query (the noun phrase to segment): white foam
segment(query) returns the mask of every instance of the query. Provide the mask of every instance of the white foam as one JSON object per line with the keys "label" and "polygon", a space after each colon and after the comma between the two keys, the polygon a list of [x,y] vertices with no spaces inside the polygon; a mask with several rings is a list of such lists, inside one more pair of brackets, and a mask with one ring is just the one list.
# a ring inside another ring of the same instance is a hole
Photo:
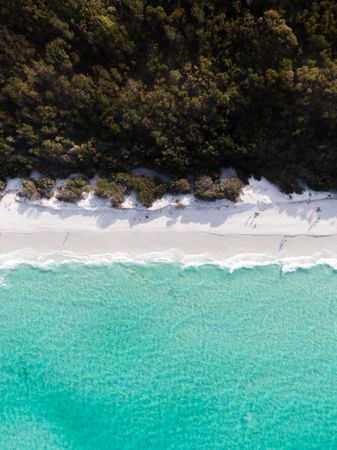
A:
{"label": "white foam", "polygon": [[[187,255],[176,249],[170,249],[166,251],[146,253],[135,256],[121,252],[110,254],[77,255],[69,251],[55,252],[39,254],[30,249],[24,249],[1,255],[0,256],[0,270],[7,270],[14,269],[20,266],[28,266],[37,267],[43,269],[49,269],[54,266],[73,264],[81,264],[89,266],[110,265],[117,263],[143,265],[163,263],[168,264],[178,264],[182,269],[195,268],[210,265],[227,270],[231,273],[237,270],[244,269],[251,269],[264,266],[273,265],[278,265],[284,273],[294,272],[299,269],[310,269],[316,266],[323,265],[331,268],[337,271],[337,258],[327,258],[320,255],[276,258],[262,254],[254,253],[240,254],[222,259],[214,259],[205,254]],[[6,284],[4,277],[0,277],[0,287],[4,287]]]}

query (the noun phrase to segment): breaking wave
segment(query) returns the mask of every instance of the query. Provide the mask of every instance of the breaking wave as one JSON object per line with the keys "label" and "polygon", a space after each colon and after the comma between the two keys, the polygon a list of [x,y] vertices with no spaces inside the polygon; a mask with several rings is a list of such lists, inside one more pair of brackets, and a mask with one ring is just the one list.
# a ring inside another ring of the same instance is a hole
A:
{"label": "breaking wave", "polygon": [[[13,269],[23,265],[41,268],[42,269],[48,269],[54,266],[69,264],[81,264],[90,266],[109,265],[116,263],[141,265],[157,263],[178,264],[184,269],[192,267],[199,267],[207,265],[212,265],[233,272],[237,270],[247,268],[252,269],[256,267],[271,265],[280,265],[282,272],[292,272],[298,269],[309,269],[318,265],[326,265],[337,271],[337,257],[324,257],[320,254],[309,256],[302,256],[278,258],[257,253],[246,253],[220,259],[213,259],[205,254],[187,255],[178,250],[172,249],[166,251],[147,253],[135,256],[125,253],[101,254],[95,254],[87,256],[77,254],[67,251],[39,254],[31,249],[24,249],[0,255],[0,269],[4,270]],[[0,277],[0,288],[5,285],[4,279]]]}

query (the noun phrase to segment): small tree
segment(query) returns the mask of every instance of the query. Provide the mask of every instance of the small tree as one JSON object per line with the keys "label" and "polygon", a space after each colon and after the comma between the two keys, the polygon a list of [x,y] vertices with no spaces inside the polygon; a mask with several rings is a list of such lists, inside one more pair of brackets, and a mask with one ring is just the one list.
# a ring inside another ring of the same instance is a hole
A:
{"label": "small tree", "polygon": [[83,198],[83,194],[88,192],[91,190],[91,186],[89,182],[81,177],[76,177],[78,178],[73,178],[66,181],[63,186],[56,195],[57,199],[63,201],[68,202],[75,203]]}
{"label": "small tree", "polygon": [[27,199],[32,201],[36,201],[40,199],[40,196],[37,190],[34,180],[28,179],[24,179],[22,183],[23,188],[19,195]]}
{"label": "small tree", "polygon": [[191,186],[188,180],[184,178],[181,178],[170,182],[169,189],[172,194],[186,194],[191,192]]}
{"label": "small tree", "polygon": [[124,199],[124,195],[122,190],[120,186],[113,181],[110,182],[105,179],[98,179],[96,183],[95,193],[98,197],[108,199],[111,203],[113,207],[119,207],[123,203]]}

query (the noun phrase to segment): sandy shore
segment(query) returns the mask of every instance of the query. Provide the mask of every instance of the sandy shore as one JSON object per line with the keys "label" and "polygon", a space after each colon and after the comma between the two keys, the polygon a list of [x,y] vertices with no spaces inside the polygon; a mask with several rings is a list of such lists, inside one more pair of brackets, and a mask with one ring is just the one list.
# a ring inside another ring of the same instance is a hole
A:
{"label": "sandy shore", "polygon": [[171,255],[175,254],[180,258],[187,256],[204,257],[220,261],[238,255],[254,255],[258,254],[277,259],[287,257],[320,255],[324,257],[337,257],[337,235],[318,236],[312,235],[282,236],[284,235],[247,235],[227,234],[223,235],[209,232],[195,231],[186,232],[182,231],[116,231],[107,232],[89,232],[79,231],[63,232],[51,231],[29,232],[3,232],[0,241],[0,255],[24,249],[33,249],[37,254],[70,252],[82,256],[110,254],[128,255],[132,257],[154,253]]}
{"label": "sandy shore", "polygon": [[317,263],[327,263],[333,266],[337,265],[337,200],[333,194],[306,192],[299,196],[287,197],[263,179],[260,183],[252,179],[243,194],[240,202],[236,204],[226,201],[222,201],[210,204],[196,201],[192,198],[179,198],[179,202],[185,202],[185,208],[176,208],[176,199],[168,198],[161,201],[149,211],[136,205],[120,210],[113,210],[105,203],[91,197],[78,206],[51,202],[38,205],[27,202],[18,201],[15,190],[9,191],[0,203],[0,261],[2,265],[10,265],[12,261],[54,260],[95,258],[102,261],[115,260],[176,260],[186,264],[213,262],[232,268],[275,262],[287,265],[297,264],[307,266]]}
{"label": "sandy shore", "polygon": [[142,263],[164,261],[177,262],[185,266],[197,266],[201,264],[210,263],[232,270],[269,264],[280,264],[284,271],[292,271],[299,267],[308,268],[321,263],[337,269],[337,235],[319,236],[307,236],[303,235],[288,237],[273,235],[219,235],[206,232],[146,231],[134,231],[94,232],[72,232],[42,231],[38,233],[32,232],[4,232],[0,239],[0,267],[10,268],[24,263],[43,266],[61,262],[83,262],[93,264],[103,264],[117,261]]}

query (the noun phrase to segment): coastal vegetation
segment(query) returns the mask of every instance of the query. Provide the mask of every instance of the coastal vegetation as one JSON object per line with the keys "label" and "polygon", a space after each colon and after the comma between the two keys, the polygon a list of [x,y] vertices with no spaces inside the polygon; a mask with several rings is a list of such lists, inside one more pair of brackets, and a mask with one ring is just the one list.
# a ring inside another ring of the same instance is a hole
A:
{"label": "coastal vegetation", "polygon": [[[226,199],[234,202],[238,200],[244,184],[238,177],[232,177],[215,180],[208,176],[201,176],[191,183],[186,179],[180,179],[165,183],[158,177],[138,176],[126,173],[119,173],[109,178],[98,178],[93,183],[89,180],[81,177],[74,176],[67,179],[56,187],[55,179],[47,177],[42,177],[23,179],[22,188],[19,193],[19,197],[35,202],[44,198],[49,199],[55,195],[56,199],[68,203],[76,203],[85,198],[88,193],[92,192],[99,198],[106,199],[110,201],[112,207],[117,208],[121,206],[127,196],[134,192],[139,203],[146,207],[150,207],[158,199],[167,194],[177,195],[193,193],[197,199],[208,201],[213,201],[221,199]],[[182,208],[183,204],[176,198],[177,207]],[[5,190],[5,183],[1,183],[0,190]]]}
{"label": "coastal vegetation", "polygon": [[82,199],[85,193],[88,193],[91,189],[91,184],[86,179],[79,177],[74,178],[67,179],[63,186],[59,189],[55,197],[59,200],[70,203],[75,203]]}
{"label": "coastal vegetation", "polygon": [[[55,180],[47,177],[42,177],[37,180],[29,179],[23,179],[22,184],[22,189],[20,192],[20,197],[33,201],[37,201],[43,198],[50,198],[54,195],[53,190],[55,184]],[[5,185],[2,186],[5,188]]]}
{"label": "coastal vegetation", "polygon": [[235,202],[238,200],[241,191],[244,185],[242,181],[237,177],[233,177],[216,181],[212,180],[212,178],[208,176],[201,176],[196,180],[195,187],[195,194],[198,199],[212,201],[225,198]]}
{"label": "coastal vegetation", "polygon": [[[2,0],[0,11],[0,181],[15,176],[27,178],[34,169],[51,178],[79,173],[88,178],[98,173],[104,181],[98,183],[96,193],[118,206],[126,192],[135,190],[140,202],[148,206],[165,192],[186,193],[191,190],[190,176],[195,182],[195,193],[200,198],[210,200],[225,197],[235,200],[242,185],[241,179],[219,180],[220,167],[236,167],[242,179],[248,174],[266,177],[288,192],[297,191],[299,178],[315,189],[332,189],[337,187],[337,3],[333,0],[233,0],[228,2],[203,0],[59,0]],[[68,182],[56,196],[65,201],[78,201],[89,187],[86,179]],[[49,197],[54,183],[43,178],[44,186],[26,179],[22,193],[28,198]],[[135,167],[148,167],[166,174],[172,181],[168,183],[152,178],[130,175]]]}
{"label": "coastal vegetation", "polygon": [[169,184],[169,189],[172,194],[180,194],[178,193],[186,194],[190,193],[192,188],[191,184],[188,180],[184,178],[182,178],[175,180],[171,181],[170,186]]}
{"label": "coastal vegetation", "polygon": [[109,199],[113,207],[118,207],[122,204],[124,199],[124,195],[123,191],[120,186],[115,183],[115,182],[104,179],[98,179],[95,190],[95,194],[100,198]]}
{"label": "coastal vegetation", "polygon": [[27,199],[32,201],[36,201],[40,199],[37,189],[37,187],[34,181],[29,179],[24,179],[22,183],[22,191],[20,192],[20,196]]}
{"label": "coastal vegetation", "polygon": [[53,195],[53,189],[55,186],[55,179],[48,177],[44,176],[46,177],[42,177],[37,180],[36,181],[37,190],[41,198],[51,198]]}

